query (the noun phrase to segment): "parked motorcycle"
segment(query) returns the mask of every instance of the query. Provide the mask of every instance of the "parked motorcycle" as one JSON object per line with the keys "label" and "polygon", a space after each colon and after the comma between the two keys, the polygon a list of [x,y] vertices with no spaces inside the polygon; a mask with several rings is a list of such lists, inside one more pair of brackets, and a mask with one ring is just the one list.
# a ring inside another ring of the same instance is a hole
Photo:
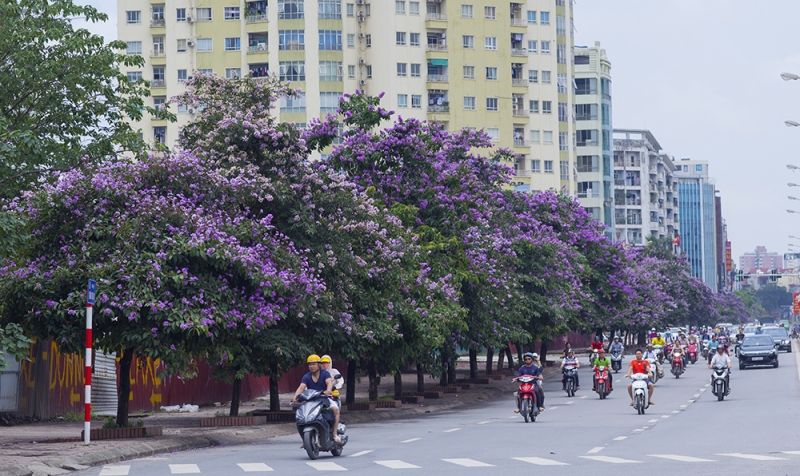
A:
{"label": "parked motorcycle", "polygon": [[517,395],[519,410],[526,422],[534,422],[539,413],[535,386],[538,378],[530,375],[522,375],[511,380],[519,383]]}
{"label": "parked motorcycle", "polygon": [[688,356],[689,360],[692,364],[696,363],[698,359],[697,344],[693,342],[688,345]]}
{"label": "parked motorcycle", "polygon": [[330,452],[335,456],[340,456],[348,440],[345,424],[340,423],[337,430],[341,441],[337,443],[333,438],[332,427],[335,417],[326,404],[328,397],[318,390],[308,389],[298,396],[298,403],[296,407],[296,421],[297,429],[303,441],[303,446],[311,460],[318,459],[320,451]]}
{"label": "parked motorcycle", "polygon": [[679,378],[684,371],[684,365],[685,365],[683,356],[680,352],[676,352],[672,354],[672,360],[671,371],[675,378]]}
{"label": "parked motorcycle", "polygon": [[565,386],[564,388],[566,392],[568,397],[574,397],[576,392],[577,384],[576,385],[577,377],[577,370],[576,366],[572,365],[565,365],[562,371],[564,375],[565,381]]}
{"label": "parked motorcycle", "polygon": [[597,366],[594,370],[594,388],[597,393],[601,399],[605,399],[610,392],[610,388],[611,384],[608,369],[604,366]]}
{"label": "parked motorcycle", "polygon": [[649,405],[648,396],[647,374],[642,373],[632,374],[632,388],[634,400],[634,407],[637,411],[638,414],[643,415],[646,409]]}
{"label": "parked motorcycle", "polygon": [[612,352],[611,357],[612,370],[616,373],[620,371],[622,366],[622,364],[623,356],[621,352]]}
{"label": "parked motorcycle", "polygon": [[724,397],[728,395],[729,391],[727,380],[729,369],[724,366],[716,366],[713,368],[712,379],[712,392],[718,399],[718,401],[722,401]]}

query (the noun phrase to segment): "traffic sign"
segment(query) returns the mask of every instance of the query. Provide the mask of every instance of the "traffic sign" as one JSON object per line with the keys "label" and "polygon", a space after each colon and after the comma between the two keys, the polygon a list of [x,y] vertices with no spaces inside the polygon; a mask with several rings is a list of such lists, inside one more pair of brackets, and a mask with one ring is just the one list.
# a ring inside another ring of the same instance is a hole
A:
{"label": "traffic sign", "polygon": [[94,305],[95,301],[97,285],[95,279],[89,279],[88,281],[87,304]]}

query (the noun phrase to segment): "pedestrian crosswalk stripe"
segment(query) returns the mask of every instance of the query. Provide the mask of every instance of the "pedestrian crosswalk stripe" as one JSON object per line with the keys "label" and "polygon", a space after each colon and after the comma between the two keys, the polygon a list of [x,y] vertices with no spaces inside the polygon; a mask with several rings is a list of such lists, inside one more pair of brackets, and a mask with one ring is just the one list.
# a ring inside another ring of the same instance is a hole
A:
{"label": "pedestrian crosswalk stripe", "polygon": [[392,469],[420,469],[420,466],[414,465],[401,460],[384,460],[380,461],[375,461],[376,464]]}
{"label": "pedestrian crosswalk stripe", "polygon": [[516,460],[536,465],[548,466],[567,465],[569,464],[563,462],[545,458],[537,457],[515,457],[512,459]]}
{"label": "pedestrian crosswalk stripe", "polygon": [[616,464],[622,464],[641,463],[641,461],[631,460],[617,457],[605,456],[579,456],[582,458],[589,459],[601,462]]}
{"label": "pedestrian crosswalk stripe", "polygon": [[443,459],[443,461],[461,466],[468,467],[492,467],[493,465],[472,459],[466,458],[452,458],[450,459]]}
{"label": "pedestrian crosswalk stripe", "polygon": [[130,465],[105,465],[100,472],[99,476],[128,476],[130,469]]}
{"label": "pedestrian crosswalk stripe", "polygon": [[236,463],[244,472],[270,472],[274,469],[264,463]]}
{"label": "pedestrian crosswalk stripe", "polygon": [[786,460],[786,458],[783,458],[771,456],[756,454],[734,453],[721,453],[720,456],[726,456],[744,459],[747,459],[761,461],[775,461]]}
{"label": "pedestrian crosswalk stripe", "polygon": [[714,460],[707,459],[688,456],[681,455],[665,454],[654,454],[648,456],[659,458],[677,461],[686,462],[713,462]]}
{"label": "pedestrian crosswalk stripe", "polygon": [[200,472],[198,465],[194,464],[169,464],[171,474],[199,474]]}
{"label": "pedestrian crosswalk stripe", "polygon": [[347,469],[333,462],[319,462],[315,461],[313,462],[307,462],[306,464],[315,469],[319,471],[347,471]]}

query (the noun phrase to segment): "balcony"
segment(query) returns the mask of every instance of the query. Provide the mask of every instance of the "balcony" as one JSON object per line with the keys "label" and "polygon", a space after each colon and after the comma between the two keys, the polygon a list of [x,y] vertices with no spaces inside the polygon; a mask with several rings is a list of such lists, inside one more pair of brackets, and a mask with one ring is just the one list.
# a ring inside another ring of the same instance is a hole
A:
{"label": "balcony", "polygon": [[446,13],[442,12],[428,12],[426,16],[426,19],[430,21],[446,21],[447,17]]}
{"label": "balcony", "polygon": [[153,18],[150,23],[151,27],[156,28],[161,28],[165,27],[165,19],[163,18]]}
{"label": "balcony", "polygon": [[447,51],[447,44],[444,42],[431,42],[429,41],[427,45],[427,50],[430,51]]}
{"label": "balcony", "polygon": [[255,23],[266,22],[267,20],[267,14],[265,13],[256,13],[254,14],[246,14],[245,19],[246,23]]}
{"label": "balcony", "polygon": [[526,109],[522,108],[514,108],[513,111],[513,116],[516,117],[528,117],[528,112]]}
{"label": "balcony", "polygon": [[150,86],[153,88],[165,88],[166,84],[164,79],[155,79],[150,81]]}
{"label": "balcony", "polygon": [[450,104],[446,103],[445,104],[437,105],[429,105],[428,108],[428,112],[435,113],[448,113],[449,111],[449,105]]}
{"label": "balcony", "polygon": [[526,27],[528,23],[526,19],[521,16],[516,16],[516,15],[511,17],[511,26],[517,26]]}
{"label": "balcony", "polygon": [[527,146],[525,140],[521,138],[514,138],[514,139],[513,143],[515,147],[525,147]]}
{"label": "balcony", "polygon": [[515,174],[516,177],[530,177],[532,176],[532,172],[529,170],[515,170],[514,174]]}
{"label": "balcony", "polygon": [[267,53],[268,51],[267,44],[265,43],[260,43],[253,45],[249,46],[247,50],[248,54],[252,54]]}
{"label": "balcony", "polygon": [[428,74],[427,79],[428,82],[444,82],[444,83],[448,82],[448,74],[444,73],[446,74]]}
{"label": "balcony", "polygon": [[514,86],[518,86],[527,87],[529,83],[528,79],[524,78],[512,78],[512,85]]}
{"label": "balcony", "polygon": [[161,48],[157,48],[151,51],[150,56],[152,58],[160,58],[165,57],[165,51],[163,47]]}

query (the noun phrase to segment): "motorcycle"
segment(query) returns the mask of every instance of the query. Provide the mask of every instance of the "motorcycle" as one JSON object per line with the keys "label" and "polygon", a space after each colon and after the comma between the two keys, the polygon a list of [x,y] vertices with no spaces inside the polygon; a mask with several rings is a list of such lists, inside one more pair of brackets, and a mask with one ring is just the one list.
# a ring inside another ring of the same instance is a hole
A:
{"label": "motorcycle", "polygon": [[671,370],[672,374],[674,375],[677,380],[680,376],[684,371],[684,358],[680,352],[674,352],[673,355]]}
{"label": "motorcycle", "polygon": [[621,352],[612,352],[611,358],[612,370],[616,373],[620,371],[621,370],[623,357]]}
{"label": "motorcycle", "polygon": [[717,366],[713,368],[712,379],[712,392],[718,399],[718,401],[722,401],[729,392],[729,389],[726,381],[729,371],[727,367],[723,366]]}
{"label": "motorcycle", "polygon": [[698,361],[697,344],[695,343],[690,343],[688,346],[688,355],[689,361],[693,364],[694,364]]}
{"label": "motorcycle", "polygon": [[653,348],[655,354],[656,354],[659,364],[663,364],[664,358],[664,351],[663,347],[659,345],[655,345]]}
{"label": "motorcycle", "polygon": [[511,380],[519,383],[517,395],[519,410],[526,422],[534,422],[539,413],[535,386],[538,378],[530,375],[522,375]]}
{"label": "motorcycle", "polygon": [[709,340],[704,339],[701,344],[701,347],[702,351],[701,351],[703,359],[707,359],[708,358],[709,348]]}
{"label": "motorcycle", "polygon": [[597,366],[594,370],[594,386],[595,390],[598,394],[601,400],[606,398],[610,391],[610,379],[608,369],[604,366]]}
{"label": "motorcycle", "polygon": [[632,374],[632,384],[631,382],[634,400],[634,407],[637,411],[637,413],[641,415],[645,414],[645,410],[649,406],[648,395],[647,374],[642,373]]}
{"label": "motorcycle", "polygon": [[599,354],[597,350],[595,349],[590,349],[589,366],[592,366],[594,362],[599,356]]}
{"label": "motorcycle", "polygon": [[311,460],[318,459],[320,451],[330,452],[335,456],[340,456],[348,440],[345,424],[340,423],[337,431],[340,439],[338,443],[334,440],[332,432],[332,425],[334,421],[334,415],[325,404],[328,397],[318,390],[307,389],[297,397],[299,402],[296,406],[296,421],[297,429],[303,441],[303,447]]}
{"label": "motorcycle", "polygon": [[657,383],[659,379],[664,377],[663,366],[659,364],[657,359],[650,358],[646,360],[650,361],[650,365],[653,370],[653,384]]}
{"label": "motorcycle", "polygon": [[577,385],[576,386],[577,374],[577,368],[573,365],[565,365],[562,371],[564,375],[565,381],[565,386],[564,388],[566,392],[568,397],[574,397]]}

